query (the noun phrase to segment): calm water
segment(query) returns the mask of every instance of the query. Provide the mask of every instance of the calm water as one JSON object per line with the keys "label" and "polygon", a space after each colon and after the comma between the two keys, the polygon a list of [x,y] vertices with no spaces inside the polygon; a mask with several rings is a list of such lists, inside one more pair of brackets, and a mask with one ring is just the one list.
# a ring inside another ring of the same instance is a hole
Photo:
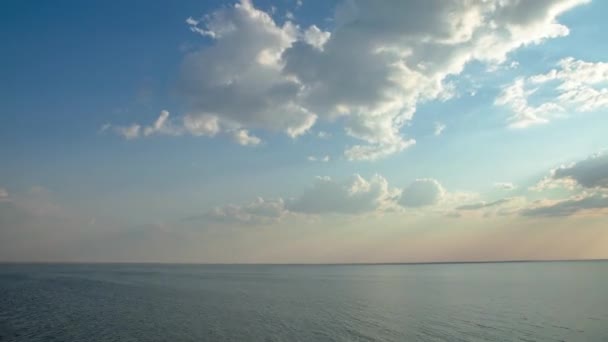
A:
{"label": "calm water", "polygon": [[608,341],[608,262],[556,262],[548,263],[460,264],[442,265],[246,266],[156,265],[0,265],[0,341]]}

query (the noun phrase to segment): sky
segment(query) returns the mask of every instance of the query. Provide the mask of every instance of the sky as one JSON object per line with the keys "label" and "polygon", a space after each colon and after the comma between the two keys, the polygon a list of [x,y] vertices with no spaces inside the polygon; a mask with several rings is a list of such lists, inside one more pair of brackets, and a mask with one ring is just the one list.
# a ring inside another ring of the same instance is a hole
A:
{"label": "sky", "polygon": [[608,258],[608,50],[606,43],[608,2],[580,0],[420,1],[311,0],[173,1],[86,2],[67,0],[48,2],[4,1],[0,15],[0,101],[0,261],[223,263],[350,263],[582,259]]}

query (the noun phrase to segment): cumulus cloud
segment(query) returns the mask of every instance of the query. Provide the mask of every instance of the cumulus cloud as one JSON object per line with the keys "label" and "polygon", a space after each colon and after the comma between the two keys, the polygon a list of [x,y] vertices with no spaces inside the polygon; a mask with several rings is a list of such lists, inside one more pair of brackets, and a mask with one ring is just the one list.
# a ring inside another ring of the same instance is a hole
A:
{"label": "cumulus cloud", "polygon": [[[402,135],[401,128],[412,119],[418,105],[423,102],[448,99],[456,92],[445,80],[450,76],[459,75],[467,63],[474,61],[495,65],[505,62],[508,53],[522,46],[540,43],[547,39],[568,35],[568,28],[557,21],[558,16],[587,0],[503,1],[385,1],[345,0],[337,6],[333,19],[333,30],[329,32],[315,25],[302,28],[288,20],[280,25],[267,13],[257,8],[249,0],[243,0],[235,5],[223,7],[200,18],[189,17],[186,22],[191,31],[210,41],[205,47],[187,54],[182,63],[177,92],[190,108],[177,125],[171,125],[167,113],[160,116],[155,123],[147,127],[137,124],[112,128],[129,140],[144,135],[189,133],[194,135],[213,136],[221,132],[231,134],[236,142],[252,145],[259,141],[248,132],[259,130],[282,132],[293,138],[306,133],[320,120],[337,122],[343,125],[346,134],[360,141],[345,148],[345,157],[350,160],[374,160],[397,153],[413,145],[415,141]],[[547,121],[546,114],[556,109],[551,103],[535,107],[527,103],[529,92],[521,82],[506,90],[497,103],[512,106],[518,115],[513,125],[520,126]],[[568,87],[561,99],[573,103],[592,96],[596,107],[603,103],[603,95],[590,92],[584,80],[583,86]],[[562,63],[562,70],[580,70],[589,66],[570,61]],[[567,84],[573,84],[572,77],[555,72]]]}
{"label": "cumulus cloud", "polygon": [[320,131],[317,133],[317,137],[321,139],[327,139],[331,137],[331,134],[327,132],[323,131]]}
{"label": "cumulus cloud", "polygon": [[198,115],[196,116],[186,115],[183,120],[184,127],[186,131],[195,136],[214,136],[220,132],[220,126],[218,118],[216,116],[208,115]]}
{"label": "cumulus cloud", "polygon": [[[412,209],[436,205],[445,198],[451,196],[461,203],[472,198],[458,193],[448,194],[437,180],[431,179],[419,179],[414,181],[403,190],[390,186],[386,178],[377,174],[367,179],[355,173],[353,176],[345,180],[335,180],[329,177],[316,177],[314,183],[300,195],[287,199],[266,199],[259,197],[253,202],[241,205],[231,204],[214,208],[202,216],[189,217],[190,220],[206,220],[213,223],[271,224],[289,216],[340,214],[338,215],[359,215],[371,213],[394,212],[402,211],[404,206]],[[499,205],[498,201],[496,204],[489,203],[485,206]]]}
{"label": "cumulus cloud", "polygon": [[412,139],[406,140],[400,138],[396,141],[385,144],[355,145],[345,150],[344,154],[348,160],[355,161],[353,160],[371,161],[383,158],[406,149],[406,148],[415,144],[415,140]]}
{"label": "cumulus cloud", "polygon": [[143,131],[144,136],[149,136],[155,134],[178,135],[182,134],[183,132],[182,128],[174,126],[169,119],[170,114],[167,110],[162,110],[159,116],[153,124],[144,128]]}
{"label": "cumulus cloud", "polygon": [[[566,111],[575,112],[585,112],[608,107],[608,88],[606,84],[608,80],[608,63],[602,62],[587,62],[569,57],[561,60],[557,63],[557,67],[544,74],[535,75],[525,78],[520,78],[505,87],[495,101],[496,105],[504,105],[510,107],[514,114],[511,120],[511,127],[522,128],[535,124],[546,123],[552,118]],[[554,99],[534,106],[529,104],[529,98],[542,87],[544,87],[555,94]]]}
{"label": "cumulus cloud", "polygon": [[313,25],[308,28],[308,29],[304,31],[303,37],[305,42],[310,45],[322,51],[325,44],[329,39],[331,35],[329,32],[321,31],[317,26]]}
{"label": "cumulus cloud", "polygon": [[[232,6],[224,7],[198,20],[187,20],[191,30],[212,39],[211,45],[187,55],[183,63],[179,84],[179,94],[186,99],[193,112],[192,117],[199,115],[215,116],[221,124],[235,128],[252,129],[259,128],[284,132],[290,136],[295,137],[305,133],[314,125],[317,116],[300,104],[298,96],[302,86],[298,81],[283,74],[281,55],[299,36],[298,28],[288,21],[280,27],[267,12],[255,8],[250,1],[242,1]],[[310,31],[307,37],[316,37],[315,43],[321,44],[323,34]]]}
{"label": "cumulus cloud", "polygon": [[247,129],[239,129],[234,131],[232,136],[234,141],[241,145],[245,146],[250,145],[258,145],[261,141],[261,139],[255,136],[251,135],[250,134]]}
{"label": "cumulus cloud", "polygon": [[437,204],[444,196],[446,192],[442,185],[436,179],[418,179],[411,183],[411,184],[404,188],[398,203],[405,207],[422,207]]}
{"label": "cumulus cloud", "polygon": [[385,178],[379,175],[374,175],[368,180],[356,174],[350,180],[343,182],[339,182],[327,177],[317,177],[314,185],[297,198],[293,199],[287,203],[287,207],[290,211],[309,214],[337,213],[346,214],[355,214],[376,211],[390,206],[392,201],[398,194],[398,190],[393,188],[389,187],[388,182]]}
{"label": "cumulus cloud", "polygon": [[399,195],[399,189],[389,187],[388,181],[378,174],[366,179],[356,174],[349,179],[344,181],[336,181],[328,177],[317,177],[313,185],[299,196],[285,200],[281,198],[275,199],[266,199],[259,197],[252,202],[241,205],[232,204],[215,207],[203,215],[190,217],[185,220],[202,220],[214,224],[271,224],[277,222],[290,215],[315,215],[334,214],[355,215],[373,212],[388,210],[394,207],[394,201]]}
{"label": "cumulus cloud", "polygon": [[608,212],[608,195],[604,194],[596,193],[595,194],[579,195],[565,200],[555,201],[543,201],[537,202],[535,206],[522,210],[520,214],[524,216],[537,217],[572,216],[570,215],[589,213],[589,214],[606,213]]}
{"label": "cumulus cloud", "polygon": [[305,86],[300,94],[305,106],[326,120],[343,117],[346,133],[368,144],[351,147],[346,154],[349,159],[371,160],[399,152],[413,143],[400,135],[400,128],[414,115],[418,102],[448,99],[453,92],[444,82],[447,76],[459,74],[467,63],[474,60],[494,64],[504,62],[507,53],[521,46],[568,34],[568,29],[555,21],[558,15],[584,1],[503,2],[420,1],[394,2],[373,2],[352,0],[343,2],[338,8],[334,19],[336,26],[321,50],[310,44],[297,41],[284,52],[285,72],[294,76]]}

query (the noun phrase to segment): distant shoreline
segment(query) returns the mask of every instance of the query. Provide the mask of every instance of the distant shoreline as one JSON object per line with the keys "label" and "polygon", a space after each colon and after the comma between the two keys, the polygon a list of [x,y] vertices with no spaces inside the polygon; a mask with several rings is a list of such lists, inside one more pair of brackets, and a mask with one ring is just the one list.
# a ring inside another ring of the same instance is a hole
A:
{"label": "distant shoreline", "polygon": [[271,266],[390,266],[409,265],[413,266],[420,265],[448,265],[471,264],[496,264],[519,263],[547,263],[570,262],[606,262],[608,259],[557,259],[553,260],[508,260],[486,261],[440,261],[418,262],[389,262],[355,263],[219,263],[171,262],[105,262],[101,261],[97,262],[61,261],[0,261],[0,265],[147,265],[152,266],[156,265],[175,266]]}

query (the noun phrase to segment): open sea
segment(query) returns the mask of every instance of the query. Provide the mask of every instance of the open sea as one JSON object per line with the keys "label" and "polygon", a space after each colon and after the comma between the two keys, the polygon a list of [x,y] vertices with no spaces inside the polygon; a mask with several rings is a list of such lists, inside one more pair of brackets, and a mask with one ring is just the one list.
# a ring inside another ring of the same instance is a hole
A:
{"label": "open sea", "polygon": [[0,264],[0,341],[338,341],[608,341],[608,261],[584,262],[531,262],[467,264],[370,265],[175,265],[134,264]]}

